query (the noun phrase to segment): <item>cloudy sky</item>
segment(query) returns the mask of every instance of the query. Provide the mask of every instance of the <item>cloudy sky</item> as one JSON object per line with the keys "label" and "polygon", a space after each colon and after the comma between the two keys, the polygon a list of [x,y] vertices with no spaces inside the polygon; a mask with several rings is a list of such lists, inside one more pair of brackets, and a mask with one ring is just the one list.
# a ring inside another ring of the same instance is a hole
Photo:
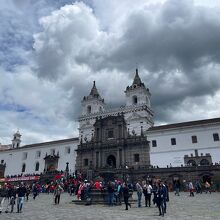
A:
{"label": "cloudy sky", "polygon": [[80,114],[80,102],[83,96],[88,94],[95,79],[100,94],[110,106],[119,106],[125,103],[123,90],[132,83],[136,66],[138,65],[140,76],[152,93],[152,104],[155,114],[155,125],[211,118],[220,116],[220,1],[211,0],[94,0],[76,1],[70,0],[2,0],[0,6],[0,143],[5,144],[10,143],[14,132],[19,128],[24,144],[74,137],[78,134],[78,126],[77,119]]}

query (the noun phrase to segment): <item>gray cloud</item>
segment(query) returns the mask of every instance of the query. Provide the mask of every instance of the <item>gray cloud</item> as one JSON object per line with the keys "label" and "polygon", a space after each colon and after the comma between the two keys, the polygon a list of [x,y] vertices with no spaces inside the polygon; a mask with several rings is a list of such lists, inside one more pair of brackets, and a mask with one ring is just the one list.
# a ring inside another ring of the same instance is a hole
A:
{"label": "gray cloud", "polygon": [[[152,105],[155,112],[155,123],[167,123],[219,116],[220,98],[219,84],[220,58],[219,54],[220,40],[220,6],[214,8],[199,4],[199,0],[178,0],[156,1],[134,0],[119,1],[115,0],[107,1],[96,0],[73,3],[69,1],[48,1],[44,0],[36,1],[32,0],[10,1],[6,4],[1,4],[0,9],[1,13],[0,18],[0,44],[3,49],[0,53],[1,66],[0,71],[1,76],[0,89],[0,109],[2,117],[0,125],[0,143],[11,139],[10,134],[19,127],[24,131],[23,139],[25,143],[61,138],[66,136],[77,135],[77,120],[81,110],[80,102],[83,96],[88,95],[94,79],[101,95],[110,106],[119,106],[125,103],[124,89],[131,84],[134,76],[134,70],[138,64],[141,78],[150,89],[152,96]],[[9,105],[13,109],[6,109]]]}
{"label": "gray cloud", "polygon": [[[161,121],[168,121],[168,115],[165,119],[166,112],[169,116],[169,110],[164,113],[164,109],[172,108],[174,109],[184,101],[188,97],[203,97],[205,103],[207,95],[213,96],[219,90],[220,86],[219,79],[219,74],[220,28],[220,12],[219,8],[208,8],[197,6],[191,1],[183,1],[170,0],[158,8],[146,7],[142,9],[135,10],[127,15],[121,30],[121,36],[117,38],[112,37],[109,41],[113,42],[114,47],[108,47],[100,51],[95,51],[96,55],[89,56],[90,50],[85,54],[80,54],[77,60],[81,63],[87,63],[96,71],[103,68],[107,68],[112,71],[113,67],[125,72],[131,69],[136,61],[139,65],[143,73],[149,73],[142,78],[146,81],[148,81],[153,95],[153,105],[157,114],[156,120]],[[176,77],[176,71],[180,71]]]}

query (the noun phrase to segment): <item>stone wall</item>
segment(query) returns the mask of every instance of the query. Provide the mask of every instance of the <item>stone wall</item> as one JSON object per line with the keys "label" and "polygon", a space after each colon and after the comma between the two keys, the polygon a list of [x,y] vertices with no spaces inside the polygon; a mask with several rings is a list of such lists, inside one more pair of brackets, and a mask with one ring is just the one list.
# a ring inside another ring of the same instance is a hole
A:
{"label": "stone wall", "polygon": [[207,181],[213,183],[213,187],[218,189],[219,191],[220,179],[220,165],[212,165],[210,166],[200,166],[182,167],[160,168],[156,168],[144,170],[138,169],[140,170],[132,170],[130,174],[131,178],[133,182],[138,179],[155,181],[160,179],[167,182],[169,186],[170,190],[174,189],[173,188],[173,181],[178,179],[180,182],[182,190],[187,190],[187,184],[191,181],[195,184],[199,180],[202,185]]}
{"label": "stone wall", "polygon": [[[209,166],[201,166],[181,167],[159,168],[151,168],[145,169],[141,168],[137,169],[115,169],[110,171],[113,173],[115,179],[120,179],[130,182],[134,184],[139,180],[143,181],[149,181],[152,183],[159,180],[165,181],[168,183],[170,190],[173,190],[173,181],[178,179],[180,182],[182,190],[187,190],[186,186],[191,180],[195,184],[196,181],[200,181],[202,185],[206,181],[210,181],[213,185],[219,189],[220,183],[220,165],[211,165]],[[109,172],[109,170],[102,169],[98,172],[94,172],[93,175],[94,177],[99,175],[101,173]]]}

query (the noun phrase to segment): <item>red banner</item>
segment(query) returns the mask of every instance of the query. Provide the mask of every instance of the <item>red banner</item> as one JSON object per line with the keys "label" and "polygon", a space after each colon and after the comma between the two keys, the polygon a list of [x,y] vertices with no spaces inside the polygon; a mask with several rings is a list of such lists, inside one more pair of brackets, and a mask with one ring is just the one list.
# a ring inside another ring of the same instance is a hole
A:
{"label": "red banner", "polygon": [[1,177],[0,182],[10,182],[25,181],[35,181],[39,180],[40,176],[20,176],[22,177],[7,178],[2,178]]}

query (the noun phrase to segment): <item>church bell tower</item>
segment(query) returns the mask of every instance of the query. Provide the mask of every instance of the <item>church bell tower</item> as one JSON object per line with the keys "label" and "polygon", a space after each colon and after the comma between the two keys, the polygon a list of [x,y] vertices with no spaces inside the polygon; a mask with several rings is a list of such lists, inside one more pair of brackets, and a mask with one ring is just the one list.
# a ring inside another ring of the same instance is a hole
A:
{"label": "church bell tower", "polygon": [[105,111],[105,104],[104,100],[100,95],[96,87],[95,80],[93,83],[93,86],[88,96],[84,96],[84,97],[81,103],[82,103],[82,113],[80,122],[79,131],[80,142],[86,142],[91,140],[94,134],[94,128],[93,126],[96,120],[96,117],[101,114]]}
{"label": "church bell tower", "polygon": [[18,130],[13,136],[12,143],[12,148],[19,148],[20,146],[21,140],[20,137],[21,139],[21,135]]}
{"label": "church bell tower", "polygon": [[151,105],[150,100],[151,95],[148,88],[146,88],[144,84],[141,80],[138,73],[138,69],[136,69],[135,77],[134,78],[133,82],[131,86],[127,86],[125,93],[126,95],[126,106],[138,105],[142,105],[144,104],[147,105],[150,109]]}
{"label": "church bell tower", "polygon": [[135,76],[132,85],[127,87],[125,91],[126,99],[126,104],[127,114],[125,114],[125,118],[127,123],[128,130],[132,133],[138,135],[145,133],[148,128],[152,126],[153,126],[154,122],[153,121],[153,112],[151,108],[151,101],[150,103],[151,94],[148,88],[147,89],[139,76],[138,69],[136,69]]}
{"label": "church bell tower", "polygon": [[97,113],[104,111],[105,107],[104,99],[102,99],[98,92],[97,88],[96,87],[95,80],[93,83],[93,86],[91,90],[89,95],[84,97],[82,101],[82,115],[87,115]]}

